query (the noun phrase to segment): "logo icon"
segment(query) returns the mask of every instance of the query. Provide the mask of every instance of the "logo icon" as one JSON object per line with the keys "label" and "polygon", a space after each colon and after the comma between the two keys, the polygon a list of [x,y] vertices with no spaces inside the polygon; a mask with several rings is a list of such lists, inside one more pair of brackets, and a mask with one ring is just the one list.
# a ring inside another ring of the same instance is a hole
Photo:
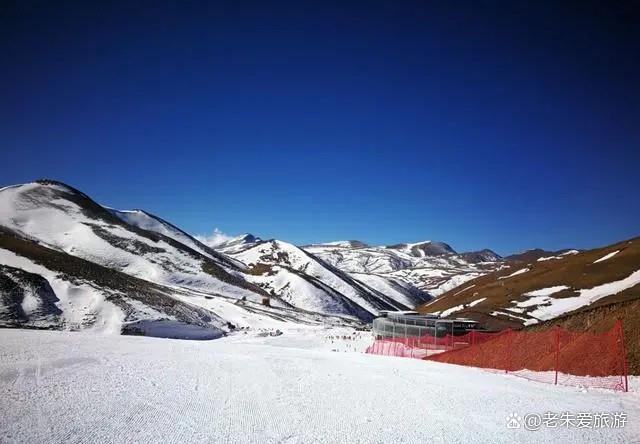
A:
{"label": "logo icon", "polygon": [[513,412],[506,417],[506,424],[507,428],[512,429],[519,429],[521,426],[521,421],[522,419],[517,413]]}

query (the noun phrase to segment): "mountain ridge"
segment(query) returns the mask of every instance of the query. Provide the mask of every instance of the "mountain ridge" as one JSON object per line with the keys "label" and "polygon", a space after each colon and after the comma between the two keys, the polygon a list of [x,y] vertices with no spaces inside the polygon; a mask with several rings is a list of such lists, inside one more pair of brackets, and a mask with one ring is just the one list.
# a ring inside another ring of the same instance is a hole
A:
{"label": "mountain ridge", "polygon": [[[635,286],[640,274],[636,267],[636,239],[599,249],[550,251],[535,249],[504,257],[489,249],[459,253],[446,243],[434,240],[374,247],[357,239],[299,246],[277,239],[263,239],[248,232],[211,246],[170,222],[143,209],[123,210],[102,206],[81,191],[62,182],[46,179],[0,188],[0,324],[36,328],[103,328],[128,333],[202,337],[219,337],[239,326],[272,325],[282,322],[323,323],[368,322],[382,310],[418,309],[474,317],[487,325],[517,327],[534,325],[564,313],[557,304],[578,304],[580,298],[597,307],[610,296],[597,293],[602,285]],[[629,294],[626,287],[612,294],[625,299]],[[608,268],[620,263],[627,264],[612,271]],[[524,284],[533,276],[535,284]]]}
{"label": "mountain ridge", "polygon": [[[276,240],[266,241],[249,234],[242,235],[225,246],[238,249],[234,256],[208,246],[175,225],[144,210],[119,210],[99,205],[86,194],[59,181],[40,180],[35,182],[3,188],[0,192],[0,224],[4,236],[35,243],[50,252],[44,256],[51,257],[53,250],[61,257],[73,256],[93,264],[76,268],[88,270],[96,266],[159,286],[165,296],[163,304],[176,304],[175,300],[190,304],[194,301],[198,309],[208,310],[216,317],[216,310],[233,311],[233,322],[237,321],[237,308],[231,309],[219,299],[236,301],[245,310],[265,316],[292,320],[299,314],[299,322],[318,322],[328,316],[338,316],[348,323],[350,318],[369,322],[381,309],[406,309],[429,299],[428,295],[408,285],[389,281],[377,282],[372,286],[352,277],[293,245]],[[125,312],[136,312],[123,302],[114,309],[108,302],[108,298],[90,289],[101,286],[77,270],[59,288],[71,288],[74,280],[89,282],[81,288],[88,300],[104,300],[103,306],[110,306],[119,319],[114,325],[132,321]],[[256,265],[264,267],[264,263],[247,263],[237,259],[237,255],[257,245],[271,245],[275,247],[269,271],[257,273]],[[14,268],[18,262],[30,269],[24,272],[41,271],[47,280],[56,279],[56,272],[32,264],[14,251],[4,249],[2,264]],[[4,276],[18,294],[27,294],[15,279],[26,281],[25,275],[18,279],[18,273],[7,268]],[[92,327],[96,316],[89,316],[88,321],[78,323],[84,327]],[[390,290],[399,300],[377,290],[381,285]],[[288,257],[296,258],[297,264],[287,262]],[[12,316],[24,316],[12,308]],[[250,304],[260,304],[269,307],[260,309]],[[15,308],[15,299],[6,303]],[[12,243],[14,250],[19,250],[17,243]],[[3,319],[10,323],[10,314]],[[67,294],[57,300],[68,299]],[[64,260],[57,259],[51,265]]]}

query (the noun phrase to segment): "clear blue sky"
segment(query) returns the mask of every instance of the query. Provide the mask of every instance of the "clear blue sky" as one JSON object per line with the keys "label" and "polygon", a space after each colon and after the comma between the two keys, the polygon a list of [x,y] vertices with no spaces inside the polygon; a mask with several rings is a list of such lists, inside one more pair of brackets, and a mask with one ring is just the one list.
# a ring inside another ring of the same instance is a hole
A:
{"label": "clear blue sky", "polygon": [[376,245],[430,239],[446,241],[460,251],[488,247],[504,254],[528,248],[594,247],[640,234],[640,35],[634,3],[578,2],[572,6],[535,2],[435,2],[428,6],[401,2],[298,2],[197,2],[114,4],[14,1],[0,6],[0,185],[19,183],[44,177],[62,180],[113,207],[147,209],[194,233],[210,233],[214,227],[231,234],[245,232],[302,243],[356,238]]}

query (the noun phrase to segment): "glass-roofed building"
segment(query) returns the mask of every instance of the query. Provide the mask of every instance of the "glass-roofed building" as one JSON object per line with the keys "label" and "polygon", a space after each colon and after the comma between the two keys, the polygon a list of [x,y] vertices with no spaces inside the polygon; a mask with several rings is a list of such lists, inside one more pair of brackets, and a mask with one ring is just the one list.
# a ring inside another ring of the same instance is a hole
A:
{"label": "glass-roofed building", "polygon": [[423,314],[413,311],[382,311],[379,317],[374,319],[372,328],[374,336],[379,339],[399,337],[422,336],[428,336],[443,337],[449,334],[455,336],[463,335],[473,330],[484,330],[477,321],[466,318],[442,318],[436,314]]}

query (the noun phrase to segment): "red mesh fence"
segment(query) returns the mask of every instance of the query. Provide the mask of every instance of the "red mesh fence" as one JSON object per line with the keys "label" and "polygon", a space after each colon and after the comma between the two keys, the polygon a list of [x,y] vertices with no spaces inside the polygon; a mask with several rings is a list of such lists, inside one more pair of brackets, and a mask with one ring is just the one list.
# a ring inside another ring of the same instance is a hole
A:
{"label": "red mesh fence", "polygon": [[420,359],[430,355],[463,348],[476,344],[480,344],[503,333],[490,333],[473,331],[466,334],[457,336],[448,334],[442,337],[437,337],[429,335],[400,337],[393,337],[380,339],[376,339],[373,344],[366,349],[366,353],[400,357],[406,357]]}
{"label": "red mesh fence", "polygon": [[559,327],[545,332],[529,332],[508,330],[489,340],[458,349],[451,349],[447,352],[423,358],[435,361],[503,371],[537,381],[574,386],[596,387],[628,391],[625,345],[621,320],[609,331],[601,334],[570,332]]}

